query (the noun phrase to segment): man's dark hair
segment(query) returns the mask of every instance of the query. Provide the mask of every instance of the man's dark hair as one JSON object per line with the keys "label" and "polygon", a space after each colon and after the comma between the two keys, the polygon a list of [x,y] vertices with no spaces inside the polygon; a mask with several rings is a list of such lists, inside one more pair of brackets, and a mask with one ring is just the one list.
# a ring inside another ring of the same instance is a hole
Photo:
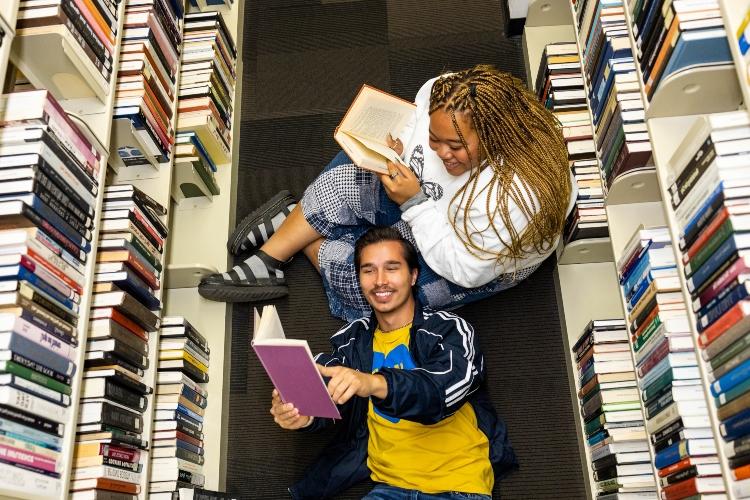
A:
{"label": "man's dark hair", "polygon": [[361,261],[361,254],[363,249],[367,246],[378,243],[388,241],[396,241],[401,243],[403,250],[403,256],[407,264],[410,271],[418,268],[418,261],[417,252],[414,246],[406,239],[394,227],[376,226],[367,230],[357,241],[355,245],[354,263],[356,271],[359,272]]}

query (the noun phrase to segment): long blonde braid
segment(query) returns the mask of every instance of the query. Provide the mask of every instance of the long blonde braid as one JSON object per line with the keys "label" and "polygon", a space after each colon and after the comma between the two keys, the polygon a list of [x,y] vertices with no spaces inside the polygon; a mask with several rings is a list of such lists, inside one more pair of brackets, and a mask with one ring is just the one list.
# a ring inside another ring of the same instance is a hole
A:
{"label": "long blonde braid", "polygon": [[[561,233],[564,226],[571,190],[567,151],[558,121],[523,85],[519,80],[488,65],[479,65],[470,69],[445,75],[436,80],[432,88],[429,113],[442,109],[451,115],[454,127],[467,153],[469,149],[456,121],[456,113],[465,113],[479,137],[481,158],[470,158],[472,166],[469,178],[451,201],[451,205],[461,207],[449,213],[451,225],[468,251],[474,255],[486,259],[494,259],[501,263],[522,258],[532,250],[546,254]],[[490,222],[488,228],[469,229],[469,208],[486,192],[485,209]],[[486,249],[475,243],[471,236],[488,229],[492,230],[505,247],[495,252]],[[519,234],[512,223],[510,209],[511,201],[518,206],[529,222],[528,226]],[[480,173],[484,168],[492,169],[493,175],[488,186],[478,188]],[[510,241],[503,239],[496,223],[497,217],[509,233]],[[458,216],[462,207],[464,215],[462,227],[457,227]]]}

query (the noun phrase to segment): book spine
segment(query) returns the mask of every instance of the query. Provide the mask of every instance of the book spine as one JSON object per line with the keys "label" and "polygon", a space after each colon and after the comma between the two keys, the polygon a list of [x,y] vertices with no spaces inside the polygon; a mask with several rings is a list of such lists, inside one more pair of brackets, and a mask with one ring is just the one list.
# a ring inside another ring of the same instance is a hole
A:
{"label": "book spine", "polygon": [[20,468],[4,462],[0,464],[0,479],[4,489],[14,491],[19,498],[27,497],[30,495],[49,498],[59,496],[62,489],[62,481],[57,478],[37,474],[33,471]]}
{"label": "book spine", "polygon": [[130,408],[140,411],[145,411],[146,399],[139,394],[128,390],[115,384],[109,380],[106,380],[105,385],[105,397],[112,398],[112,400]]}
{"label": "book spine", "polygon": [[747,265],[746,259],[742,258],[736,260],[703,290],[698,296],[693,299],[692,308],[694,313],[711,303],[732,282],[743,282],[750,277],[750,266]]}
{"label": "book spine", "polygon": [[672,208],[676,209],[695,185],[697,180],[701,177],[716,156],[716,152],[713,143],[712,137],[709,135],[689,162],[682,171],[674,183],[669,188],[671,198]]}
{"label": "book spine", "polygon": [[78,331],[71,325],[64,322],[42,307],[23,296],[19,296],[17,301],[19,306],[22,310],[20,317],[47,332],[55,336],[64,342],[75,346],[79,345],[76,336]]}
{"label": "book spine", "polygon": [[50,389],[64,395],[70,395],[72,392],[72,388],[48,376],[30,369],[12,361],[0,361],[0,371],[10,373],[14,375],[25,379]]}
{"label": "book spine", "polygon": [[80,245],[74,242],[78,240],[72,240],[49,221],[33,210],[29,205],[24,202],[22,211],[24,216],[30,220],[33,224],[42,229],[57,243],[63,247],[82,262],[86,262],[86,250],[82,249]]}
{"label": "book spine", "polygon": [[58,316],[62,320],[73,325],[78,325],[78,315],[66,308],[49,295],[39,289],[33,284],[27,281],[17,281],[18,285],[18,299],[25,298],[37,304],[41,307],[49,311],[54,315]]}
{"label": "book spine", "polygon": [[19,407],[0,403],[0,417],[25,426],[29,426],[42,432],[50,433],[59,437],[63,436],[64,425],[40,416],[30,413]]}
{"label": "book spine", "polygon": [[55,370],[48,367],[19,353],[13,352],[10,360],[21,366],[40,373],[60,382],[67,385],[71,385],[71,377],[68,375]]}
{"label": "book spine", "polygon": [[35,415],[43,415],[44,417],[63,425],[66,421],[69,413],[68,409],[11,387],[4,386],[0,388],[0,400],[3,404],[18,408]]}
{"label": "book spine", "polygon": [[736,286],[729,291],[715,303],[706,308],[706,310],[702,310],[697,313],[697,328],[699,332],[703,331],[717,320],[737,303],[750,295],[746,284],[743,283]]}
{"label": "book spine", "polygon": [[[77,305],[80,301],[81,297],[79,293],[62,280],[55,274],[51,272],[45,267],[39,264],[28,255],[21,255],[20,262],[21,267],[36,277],[37,281],[41,280],[41,282],[53,289],[62,297]],[[21,276],[20,271],[18,276]],[[44,286],[43,284],[40,288]]]}
{"label": "book spine", "polygon": [[12,332],[18,334],[60,356],[71,361],[76,360],[76,348],[69,344],[64,343],[57,337],[50,334],[46,331],[36,326],[22,318],[17,317],[12,328]]}
{"label": "book spine", "polygon": [[42,398],[53,403],[68,407],[70,404],[70,396],[64,395],[58,392],[52,390],[42,385],[31,382],[23,378],[11,375],[10,381],[7,385],[11,387]]}
{"label": "book spine", "polygon": [[44,365],[53,370],[71,376],[75,371],[75,364],[69,359],[48,349],[47,347],[40,345],[18,333],[14,332],[3,333],[4,347],[14,353],[35,361]]}
{"label": "book spine", "polygon": [[46,197],[52,202],[62,205],[68,214],[70,219],[77,221],[78,225],[86,229],[91,229],[93,226],[93,219],[69,196],[65,189],[59,187],[48,177],[42,172],[37,170],[36,180],[41,186],[40,192],[45,196],[40,196],[43,200]]}
{"label": "book spine", "polygon": [[737,367],[722,377],[711,384],[711,391],[714,397],[719,397],[721,393],[726,392],[742,382],[747,378],[750,377],[750,359]]}
{"label": "book spine", "polygon": [[2,418],[0,421],[0,431],[3,435],[29,441],[56,451],[62,451],[62,439],[47,432],[42,432],[34,428],[14,422],[14,421]]}
{"label": "book spine", "polygon": [[95,200],[91,191],[84,187],[71,171],[69,168],[56,168],[45,159],[43,155],[39,155],[38,161],[34,167],[36,171],[46,176],[75,203],[76,207],[90,217],[93,216],[93,204]]}
{"label": "book spine", "polygon": [[724,241],[705,263],[694,271],[690,278],[686,280],[688,290],[692,293],[700,288],[722,264],[728,261],[732,255],[737,254],[738,250],[734,237],[729,237]]}
{"label": "book spine", "polygon": [[76,292],[80,296],[83,292],[82,284],[77,280],[81,277],[76,274],[75,270],[58,256],[50,252],[46,252],[40,253],[30,247],[26,253],[31,261],[40,264],[47,272],[52,273],[56,279],[61,281],[69,288]]}
{"label": "book spine", "polygon": [[27,269],[26,267],[19,265],[18,268],[17,274],[14,278],[20,281],[26,281],[30,283],[46,294],[52,299],[56,301],[62,307],[66,310],[74,314],[78,313],[79,308],[78,304],[63,294],[51,285],[47,283],[36,274]]}
{"label": "book spine", "polygon": [[684,271],[686,278],[689,278],[701,265],[707,261],[720,246],[725,241],[734,233],[731,220],[727,219],[709,238],[705,245],[692,256],[685,264]]}

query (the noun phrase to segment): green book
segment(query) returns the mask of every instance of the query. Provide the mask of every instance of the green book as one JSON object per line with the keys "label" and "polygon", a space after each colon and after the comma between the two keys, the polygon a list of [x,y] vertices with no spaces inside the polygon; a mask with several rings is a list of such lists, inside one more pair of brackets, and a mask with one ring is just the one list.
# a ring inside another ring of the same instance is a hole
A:
{"label": "green book", "polygon": [[0,361],[0,372],[10,373],[58,392],[69,396],[72,392],[72,388],[69,386],[40,373],[20,365],[12,361]]}
{"label": "green book", "polygon": [[706,260],[713,255],[718,248],[734,231],[731,218],[727,218],[709,238],[707,242],[703,246],[688,262],[685,266],[685,273],[686,277],[690,277]]}

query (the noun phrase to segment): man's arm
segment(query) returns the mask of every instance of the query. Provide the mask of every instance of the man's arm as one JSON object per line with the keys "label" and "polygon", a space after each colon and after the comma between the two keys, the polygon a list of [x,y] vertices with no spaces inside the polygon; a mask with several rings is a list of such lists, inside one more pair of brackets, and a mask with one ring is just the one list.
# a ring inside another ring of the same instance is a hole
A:
{"label": "man's arm", "polygon": [[419,366],[410,370],[387,368],[381,368],[377,374],[385,378],[388,390],[385,398],[372,397],[373,405],[381,412],[387,415],[427,424],[437,423],[456,412],[480,385],[484,375],[483,358],[478,345],[473,328],[463,319],[451,313],[437,311],[433,320],[412,334],[416,336],[427,336],[440,339],[426,357],[422,354],[422,361],[415,359]]}
{"label": "man's arm", "polygon": [[318,369],[322,376],[330,378],[327,386],[329,394],[335,403],[342,405],[349,401],[353,396],[385,398],[388,393],[388,387],[384,378],[378,374],[369,374],[346,367],[342,366],[337,366],[329,367],[318,365]]}

